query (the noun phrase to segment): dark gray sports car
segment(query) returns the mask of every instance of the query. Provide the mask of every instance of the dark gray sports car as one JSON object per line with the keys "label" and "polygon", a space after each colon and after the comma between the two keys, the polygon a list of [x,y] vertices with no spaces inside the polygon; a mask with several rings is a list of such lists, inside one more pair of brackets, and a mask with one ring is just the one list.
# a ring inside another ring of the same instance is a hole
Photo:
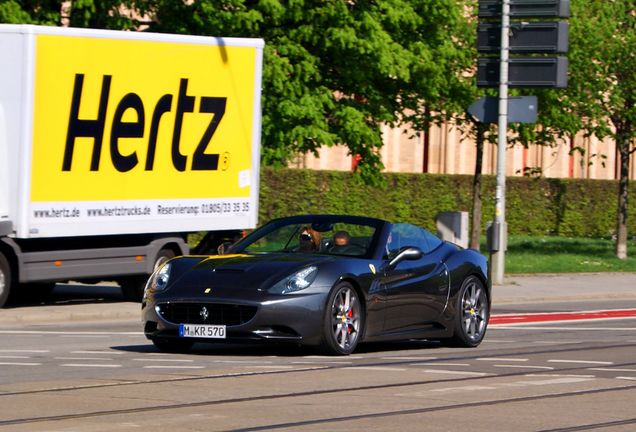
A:
{"label": "dark gray sports car", "polygon": [[223,255],[178,257],[167,262],[152,275],[147,284],[142,304],[142,316],[145,335],[162,351],[185,351],[197,342],[240,341],[281,341],[318,347],[324,354],[349,355],[360,342],[408,339],[434,339],[450,345],[475,347],[483,340],[488,322],[491,300],[491,284],[487,259],[475,250],[462,248],[442,241],[427,231],[413,225],[355,216],[308,215],[273,220],[225,250]]}

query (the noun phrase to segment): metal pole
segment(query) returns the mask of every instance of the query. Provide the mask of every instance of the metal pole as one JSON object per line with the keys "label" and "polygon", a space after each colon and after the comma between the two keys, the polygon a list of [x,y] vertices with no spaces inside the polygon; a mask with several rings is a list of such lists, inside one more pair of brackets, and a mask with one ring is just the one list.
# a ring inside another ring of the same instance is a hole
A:
{"label": "metal pole", "polygon": [[502,285],[504,278],[506,233],[505,214],[506,151],[507,143],[508,109],[509,50],[509,28],[510,0],[503,0],[502,10],[501,33],[500,62],[499,103],[498,128],[498,144],[495,201],[495,229],[499,229],[499,245],[491,254],[491,269],[492,283],[496,285]]}

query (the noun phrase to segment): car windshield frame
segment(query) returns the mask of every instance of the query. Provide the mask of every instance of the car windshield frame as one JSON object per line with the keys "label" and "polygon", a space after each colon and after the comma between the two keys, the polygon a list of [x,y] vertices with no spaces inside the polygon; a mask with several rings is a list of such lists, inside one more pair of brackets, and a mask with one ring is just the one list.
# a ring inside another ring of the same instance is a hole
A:
{"label": "car windshield frame", "polygon": [[[375,257],[383,230],[391,224],[384,220],[359,216],[337,215],[304,215],[285,218],[276,219],[257,229],[231,247],[227,253],[234,254],[251,254],[296,253],[370,259]],[[320,233],[322,237],[320,248],[312,252],[300,250],[296,239],[304,227],[310,227]],[[349,247],[335,245],[334,234],[343,226],[352,228],[350,243]],[[277,237],[287,238],[287,242],[280,240],[278,244],[270,249],[255,246],[260,243],[266,243],[271,237],[283,232],[286,228],[290,232]]]}

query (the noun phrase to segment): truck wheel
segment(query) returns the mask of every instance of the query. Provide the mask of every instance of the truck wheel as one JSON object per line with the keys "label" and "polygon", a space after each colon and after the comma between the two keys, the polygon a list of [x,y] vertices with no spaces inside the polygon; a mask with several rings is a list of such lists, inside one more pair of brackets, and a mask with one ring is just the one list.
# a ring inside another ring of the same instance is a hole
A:
{"label": "truck wheel", "polygon": [[9,264],[5,257],[0,252],[0,307],[3,307],[6,302],[9,295],[10,288],[11,284],[11,276]]}
{"label": "truck wheel", "polygon": [[[136,275],[123,278],[119,281],[125,301],[141,302],[143,297],[145,286],[150,275]],[[174,257],[175,257],[175,253],[169,249],[161,249],[158,253],[154,264],[153,271],[155,270],[165,262]]]}

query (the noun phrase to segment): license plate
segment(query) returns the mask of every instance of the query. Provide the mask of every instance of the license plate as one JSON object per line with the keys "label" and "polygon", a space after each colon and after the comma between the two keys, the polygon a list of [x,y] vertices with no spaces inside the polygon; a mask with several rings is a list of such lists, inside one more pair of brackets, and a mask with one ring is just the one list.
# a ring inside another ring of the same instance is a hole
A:
{"label": "license plate", "polygon": [[203,325],[181,324],[179,327],[179,336],[182,337],[205,338],[217,338],[222,339],[226,338],[226,325]]}

